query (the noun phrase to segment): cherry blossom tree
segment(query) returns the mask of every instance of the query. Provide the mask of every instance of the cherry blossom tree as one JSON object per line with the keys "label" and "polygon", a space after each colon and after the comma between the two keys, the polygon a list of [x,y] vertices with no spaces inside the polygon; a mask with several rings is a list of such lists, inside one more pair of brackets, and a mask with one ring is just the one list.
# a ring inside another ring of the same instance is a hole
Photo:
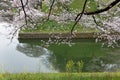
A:
{"label": "cherry blossom tree", "polygon": [[[0,13],[4,18],[7,17],[6,19],[15,26],[15,31],[13,34],[18,30],[25,27],[30,27],[34,28],[35,25],[38,25],[44,21],[49,20],[55,20],[59,23],[63,23],[67,21],[71,21],[75,23],[71,29],[71,35],[74,35],[74,29],[76,26],[76,24],[80,24],[86,27],[91,27],[95,28],[99,30],[98,38],[95,40],[99,40],[102,39],[107,40],[107,43],[104,43],[108,45],[108,46],[117,45],[117,41],[119,41],[120,39],[120,0],[84,0],[84,3],[81,11],[75,9],[73,10],[69,10],[69,4],[70,4],[75,0],[33,0],[35,1],[29,0],[0,0]],[[97,9],[93,11],[91,11],[88,9],[92,6],[88,5],[93,1],[97,4],[94,5],[97,5]],[[43,12],[42,9],[42,3],[46,4],[49,8],[47,13]],[[61,9],[61,10],[56,16],[56,14],[52,11],[56,9]]]}

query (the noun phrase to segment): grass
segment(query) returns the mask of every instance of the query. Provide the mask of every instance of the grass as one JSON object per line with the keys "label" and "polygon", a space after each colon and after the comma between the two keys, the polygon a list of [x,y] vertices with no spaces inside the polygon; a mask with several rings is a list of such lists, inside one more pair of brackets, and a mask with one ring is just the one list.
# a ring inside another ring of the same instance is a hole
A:
{"label": "grass", "polygon": [[0,80],[120,80],[120,73],[118,72],[114,72],[116,73],[28,73],[14,74],[7,74],[9,73],[4,74],[0,74]]}
{"label": "grass", "polygon": [[[69,6],[71,9],[76,10],[76,8],[79,12],[80,11],[84,8],[83,7],[85,0],[74,0]],[[93,0],[92,0],[88,3],[87,4],[89,7],[90,8],[86,7],[86,9],[85,11],[93,11],[97,10],[97,3]]]}
{"label": "grass", "polygon": [[[57,23],[57,22],[53,20],[49,20],[49,21],[44,22],[36,26],[34,27],[36,28],[26,28],[21,30],[21,32],[34,32],[47,33],[57,33],[55,32],[59,33],[63,33],[70,32],[74,23],[74,22],[61,23]],[[88,28],[81,26],[83,25],[77,24],[74,31],[77,32],[97,32],[98,30],[94,28]]]}

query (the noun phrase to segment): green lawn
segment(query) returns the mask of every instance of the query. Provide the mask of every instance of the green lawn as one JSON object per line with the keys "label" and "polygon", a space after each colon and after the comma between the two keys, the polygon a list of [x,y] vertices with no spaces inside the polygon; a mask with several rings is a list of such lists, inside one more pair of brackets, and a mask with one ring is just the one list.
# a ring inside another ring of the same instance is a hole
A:
{"label": "green lawn", "polygon": [[[80,11],[84,8],[83,7],[85,0],[74,0],[70,5],[69,7],[73,9],[74,11],[76,9]],[[93,11],[97,10],[97,2],[96,4],[95,0],[90,0],[89,4],[88,2],[87,4],[89,7],[90,8],[86,7],[85,11]],[[89,0],[88,0],[88,1],[89,1]]]}
{"label": "green lawn", "polygon": [[[63,33],[70,32],[74,23],[74,22],[61,23],[57,23],[57,22],[53,20],[49,20],[49,21],[44,22],[39,25],[35,26],[35,28],[25,28],[20,31],[23,32],[34,32],[47,33]],[[83,25],[77,24],[74,30],[76,32],[98,32],[98,30],[94,28],[88,28],[81,26]]]}
{"label": "green lawn", "polygon": [[117,73],[28,73],[14,74],[0,74],[0,80],[120,80],[120,73],[116,72]]}
{"label": "green lawn", "polygon": [[[37,27],[36,25],[34,29],[32,28],[33,29],[29,28],[24,28],[26,29],[20,31],[24,32],[33,32],[48,33],[53,33],[54,31],[54,33],[58,32],[59,33],[70,32],[72,28],[73,24],[74,26],[74,20],[73,22],[69,21],[68,21],[65,23],[57,23],[57,22],[53,20],[48,20],[50,21],[43,22],[39,25]],[[86,1],[84,0],[75,0],[68,6],[70,10],[77,10],[78,12],[78,13],[82,10],[84,2]],[[97,32],[98,30],[94,28],[87,28],[82,25],[78,24],[78,26],[77,24],[74,30],[76,32]],[[91,6],[88,8],[86,8],[86,11],[95,11],[97,9],[97,5],[94,0],[90,0],[92,1],[88,4],[87,5]],[[43,10],[41,11],[48,12],[48,8],[43,2]],[[56,13],[57,11],[54,11],[53,9],[52,14],[53,12]],[[59,12],[60,12],[59,10],[58,13]]]}

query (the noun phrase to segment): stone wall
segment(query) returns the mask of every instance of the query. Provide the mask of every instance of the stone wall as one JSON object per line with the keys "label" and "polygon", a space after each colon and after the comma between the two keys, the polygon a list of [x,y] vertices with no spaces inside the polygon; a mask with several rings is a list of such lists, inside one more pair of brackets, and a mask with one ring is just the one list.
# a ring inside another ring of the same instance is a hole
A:
{"label": "stone wall", "polygon": [[52,34],[44,33],[32,33],[28,32],[30,33],[19,33],[19,37],[17,38],[22,39],[42,39],[55,38],[59,39],[60,38],[67,38],[80,39],[85,39],[96,38],[97,34],[96,36],[95,33],[76,33],[72,35],[69,33],[50,33]]}

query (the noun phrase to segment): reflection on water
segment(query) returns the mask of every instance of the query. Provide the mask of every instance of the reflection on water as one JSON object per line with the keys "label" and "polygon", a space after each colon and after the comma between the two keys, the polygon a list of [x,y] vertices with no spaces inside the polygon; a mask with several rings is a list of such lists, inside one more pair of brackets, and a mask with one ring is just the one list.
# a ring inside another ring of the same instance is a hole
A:
{"label": "reflection on water", "polygon": [[48,50],[47,49],[40,46],[31,46],[28,44],[20,44],[16,38],[16,36],[13,40],[11,44],[9,38],[8,40],[9,34],[11,30],[10,25],[9,27],[7,23],[0,23],[0,72],[7,72],[14,73],[18,72],[16,73],[23,72],[57,72],[59,71],[55,70],[52,64],[49,60],[51,59],[51,55],[52,53]]}
{"label": "reflection on water", "polygon": [[[71,46],[71,47],[65,44],[58,44],[60,45],[55,44],[51,44],[47,49],[54,53],[50,56],[55,56],[56,60],[49,61],[52,62],[55,68],[56,69],[57,69],[61,72],[65,72],[66,70],[66,65],[67,61],[72,60],[75,62],[81,61],[81,59],[84,63],[83,71],[86,72],[100,72],[113,71],[111,72],[115,71],[119,71],[120,69],[120,48],[111,48],[101,47],[101,44],[100,43],[96,43],[92,40],[78,40],[80,41],[76,41],[74,45]],[[18,40],[22,43],[20,44],[24,44],[31,45],[31,47],[33,47],[41,45],[40,42],[40,40]],[[24,49],[26,49],[25,47]]]}
{"label": "reflection on water", "polygon": [[[111,71],[119,71],[120,67],[120,48],[113,49],[111,48],[102,48],[100,44],[97,44],[93,42],[89,42],[86,41],[82,42],[77,42],[75,46],[74,44],[72,47],[64,47],[62,44],[60,47],[60,45],[55,47],[55,46],[51,46],[49,49],[53,51],[56,56],[57,61],[59,61],[56,63],[61,63],[57,66],[62,70],[64,70],[66,69],[62,67],[66,65],[66,62],[64,61],[72,60],[76,62],[82,60],[84,62],[84,66],[83,71],[91,72],[95,72],[98,71],[96,72],[100,71],[98,72]],[[57,47],[58,47],[58,49],[62,48],[62,50],[56,51]],[[62,63],[65,62],[64,64]],[[54,49],[52,48],[56,48]],[[61,51],[61,55],[60,53]],[[63,55],[64,53],[64,57]],[[62,61],[61,59],[62,57]]]}
{"label": "reflection on water", "polygon": [[51,52],[46,52],[48,51],[44,48],[40,46],[37,46],[29,44],[18,44],[17,46],[17,50],[25,54],[30,57],[38,57],[44,54],[49,55],[50,53]]}
{"label": "reflection on water", "polygon": [[120,48],[105,48],[101,47],[101,44],[97,43],[96,43],[92,40],[80,40],[75,42],[75,44],[70,47],[70,46],[63,44],[58,45],[56,44],[52,44],[48,47],[47,48],[41,47],[41,45],[40,40],[19,40],[19,43],[16,36],[15,39],[14,37],[12,44],[8,38],[10,30],[11,32],[11,27],[6,23],[1,23],[0,26],[0,72],[9,72],[13,73],[28,72],[65,72],[66,70],[66,65],[67,61],[72,60],[75,62],[81,61],[81,59],[84,63],[83,71],[86,72],[93,72],[97,71],[101,72],[110,71],[120,71]]}
{"label": "reflection on water", "polygon": [[22,44],[18,44],[16,48],[17,50],[29,57],[36,58],[40,59],[39,60],[39,64],[38,67],[39,65],[39,70],[40,72],[57,72],[57,70],[55,71],[55,70],[51,62],[50,63],[50,59],[54,60],[54,57],[52,55],[53,53],[48,50],[47,49],[37,45],[25,44],[26,43]]}

